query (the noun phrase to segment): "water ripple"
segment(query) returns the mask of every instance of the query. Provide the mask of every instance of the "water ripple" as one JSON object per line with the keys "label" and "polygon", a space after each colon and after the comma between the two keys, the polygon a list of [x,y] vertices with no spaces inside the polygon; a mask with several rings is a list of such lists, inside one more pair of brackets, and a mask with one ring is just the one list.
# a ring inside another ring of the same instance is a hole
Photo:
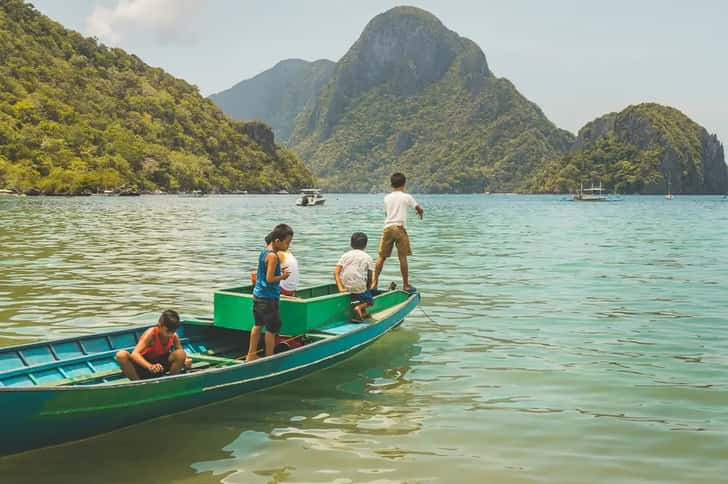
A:
{"label": "water ripple", "polygon": [[[422,292],[422,306],[408,317],[405,325],[351,360],[299,382],[163,420],[170,441],[196,443],[160,449],[153,463],[140,462],[134,451],[139,431],[135,428],[55,449],[0,459],[0,474],[32,482],[44,480],[43,469],[52,467],[60,480],[119,482],[131,465],[142,480],[162,475],[181,482],[583,482],[583,475],[593,482],[723,482],[728,451],[728,360],[725,356],[728,246],[723,243],[728,206],[707,197],[679,197],[667,204],[662,197],[627,197],[623,203],[585,206],[546,196],[416,196],[426,209],[425,221],[409,221],[414,254],[409,263],[413,282]],[[291,223],[296,233],[292,247],[301,265],[303,285],[329,282],[337,257],[347,249],[352,231],[368,232],[373,256],[381,228],[382,195],[330,195],[328,207],[295,209],[292,196],[88,198],[0,198],[0,343],[7,344],[82,333],[152,319],[165,307],[177,308],[185,315],[209,315],[213,289],[246,283],[268,230],[281,221]],[[386,262],[381,282],[401,282],[395,258]],[[93,462],[106,462],[111,454],[116,464],[104,467]]]}

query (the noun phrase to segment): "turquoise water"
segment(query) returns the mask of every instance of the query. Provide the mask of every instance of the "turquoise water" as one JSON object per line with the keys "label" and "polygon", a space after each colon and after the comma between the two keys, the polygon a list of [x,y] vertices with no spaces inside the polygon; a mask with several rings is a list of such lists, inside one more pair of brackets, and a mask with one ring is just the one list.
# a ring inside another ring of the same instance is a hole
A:
{"label": "turquoise water", "polygon": [[[627,197],[623,202],[599,204],[565,202],[555,196],[422,196],[417,197],[426,210],[424,221],[410,219],[412,281],[422,292],[423,302],[402,327],[345,363],[284,386],[67,445],[0,458],[1,482],[44,482],[50,477],[63,482],[423,482],[725,482],[728,455],[727,256],[728,205],[718,197]],[[173,306],[188,316],[211,314],[212,290],[246,281],[267,231],[278,222],[289,222],[296,232],[291,248],[302,266],[302,285],[329,282],[338,256],[346,250],[351,231],[370,233],[370,254],[374,255],[382,218],[381,195],[330,195],[325,207],[295,208],[293,196],[145,197],[32,198],[0,197],[0,344],[12,344],[87,332],[154,319],[162,309]],[[388,260],[381,282],[399,281],[397,263]]]}

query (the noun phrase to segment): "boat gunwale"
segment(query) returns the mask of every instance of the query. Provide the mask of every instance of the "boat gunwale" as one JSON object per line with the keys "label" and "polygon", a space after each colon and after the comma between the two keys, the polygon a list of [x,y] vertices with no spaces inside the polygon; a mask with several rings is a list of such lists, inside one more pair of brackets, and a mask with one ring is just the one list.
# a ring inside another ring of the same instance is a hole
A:
{"label": "boat gunwale", "polygon": [[[108,330],[107,332],[102,330],[102,332],[86,333],[76,336],[72,336],[55,339],[16,344],[7,346],[0,346],[0,353],[3,353],[7,351],[16,351],[20,349],[24,349],[40,347],[52,344],[56,344],[83,340],[88,337],[111,336],[128,332],[134,330],[145,329],[154,324],[151,323],[126,326],[121,328]],[[82,356],[91,356],[96,353],[88,353]],[[55,360],[60,362],[65,360]]]}
{"label": "boat gunwale", "polygon": [[[319,301],[336,298],[341,296],[342,292],[332,292],[332,293],[311,297],[304,298],[300,297],[293,297],[281,296],[282,300],[299,302],[303,303]],[[252,286],[247,285],[245,286],[239,286],[215,291],[215,294],[221,294],[229,296],[233,296],[249,298],[253,297],[252,293],[234,291],[238,289],[244,288]],[[329,284],[317,286],[313,288],[329,286]]]}
{"label": "boat gunwale", "polygon": [[[77,391],[81,389],[91,391],[101,391],[111,389],[135,387],[146,385],[161,384],[165,382],[184,378],[191,379],[207,375],[219,373],[236,369],[244,365],[249,367],[287,357],[298,351],[332,342],[361,332],[370,327],[383,323],[389,318],[369,324],[361,324],[360,328],[330,337],[322,338],[309,344],[283,352],[249,362],[242,360],[238,364],[222,365],[203,369],[199,371],[174,375],[167,375],[162,378],[147,379],[115,383],[111,382],[92,385],[74,385],[62,386],[44,385],[22,386],[0,386],[0,393],[6,392],[49,391]],[[309,366],[328,359],[336,355],[343,354],[375,340],[398,325],[394,324],[380,335],[375,338],[363,342],[358,345],[352,346],[341,352],[321,358],[316,359],[306,364],[279,372],[275,372],[252,376],[252,377],[211,387],[202,387],[202,391],[218,387],[238,384],[292,371]],[[392,315],[411,304],[415,298],[419,298],[419,293],[412,293],[405,300],[398,304],[382,310],[387,311],[397,308]],[[194,353],[189,356],[194,360]],[[58,360],[59,365],[64,360]],[[322,327],[319,331],[326,331]],[[52,340],[48,342],[54,342],[60,340]],[[126,329],[135,328],[139,326],[135,326]]]}

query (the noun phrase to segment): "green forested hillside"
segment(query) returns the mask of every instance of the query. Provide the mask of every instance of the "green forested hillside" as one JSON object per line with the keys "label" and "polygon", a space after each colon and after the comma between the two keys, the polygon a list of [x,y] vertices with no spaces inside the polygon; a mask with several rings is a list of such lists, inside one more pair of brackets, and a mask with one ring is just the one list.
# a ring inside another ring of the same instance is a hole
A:
{"label": "green forested hillside", "polygon": [[196,87],[145,64],[138,58],[119,49],[109,48],[55,23],[21,0],[3,0],[0,4],[0,171],[0,186],[22,190],[36,188],[48,193],[73,193],[136,186],[140,189],[187,190],[197,188],[223,191],[244,189],[264,191],[310,185],[313,181],[309,172],[291,152],[275,146],[270,128],[259,123],[243,123],[230,120],[210,101],[201,96]]}
{"label": "green forested hillside", "polygon": [[619,113],[610,113],[595,120],[583,127],[571,152],[565,156],[550,161],[537,172],[531,182],[530,189],[539,192],[566,192],[575,191],[581,183],[587,185],[600,182],[609,189],[622,193],[664,193],[669,180],[672,193],[725,193],[728,189],[728,177],[723,148],[717,138],[676,109],[652,103],[646,103],[628,107]]}
{"label": "green forested hillside", "polygon": [[336,68],[331,80],[322,90],[317,102],[300,114],[289,146],[301,156],[325,188],[346,191],[384,190],[389,173],[399,169],[410,175],[411,189],[434,192],[470,192],[523,190],[528,179],[543,162],[564,155],[573,141],[573,135],[554,126],[536,105],[524,98],[508,80],[496,77],[490,72],[484,55],[477,45],[447,29],[432,14],[413,7],[397,7],[374,18]]}

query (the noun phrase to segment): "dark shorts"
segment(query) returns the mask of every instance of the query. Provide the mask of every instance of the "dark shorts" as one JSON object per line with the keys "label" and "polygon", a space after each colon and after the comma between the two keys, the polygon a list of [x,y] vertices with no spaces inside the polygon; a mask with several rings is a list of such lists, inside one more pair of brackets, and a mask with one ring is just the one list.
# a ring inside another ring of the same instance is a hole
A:
{"label": "dark shorts", "polygon": [[393,248],[396,244],[398,256],[410,256],[412,255],[409,237],[405,228],[401,226],[389,226],[384,229],[380,241],[378,252],[379,257],[387,258],[391,256]]}
{"label": "dark shorts", "polygon": [[134,365],[138,375],[142,379],[147,379],[154,378],[162,376],[169,371],[171,365],[169,359],[169,354],[153,359],[144,357],[152,365],[156,364],[160,364],[164,367],[164,371],[162,373],[156,374],[149,371],[144,367],[138,365],[136,362],[132,361]]}
{"label": "dark shorts", "polygon": [[352,304],[357,305],[362,303],[366,303],[367,307],[372,306],[373,304],[373,297],[370,291],[371,290],[367,290],[362,293],[354,294],[351,295],[351,300]]}
{"label": "dark shorts", "polygon": [[253,312],[255,324],[257,326],[265,326],[266,330],[272,333],[279,333],[281,328],[281,323],[279,307],[279,299],[260,298],[253,296]]}

